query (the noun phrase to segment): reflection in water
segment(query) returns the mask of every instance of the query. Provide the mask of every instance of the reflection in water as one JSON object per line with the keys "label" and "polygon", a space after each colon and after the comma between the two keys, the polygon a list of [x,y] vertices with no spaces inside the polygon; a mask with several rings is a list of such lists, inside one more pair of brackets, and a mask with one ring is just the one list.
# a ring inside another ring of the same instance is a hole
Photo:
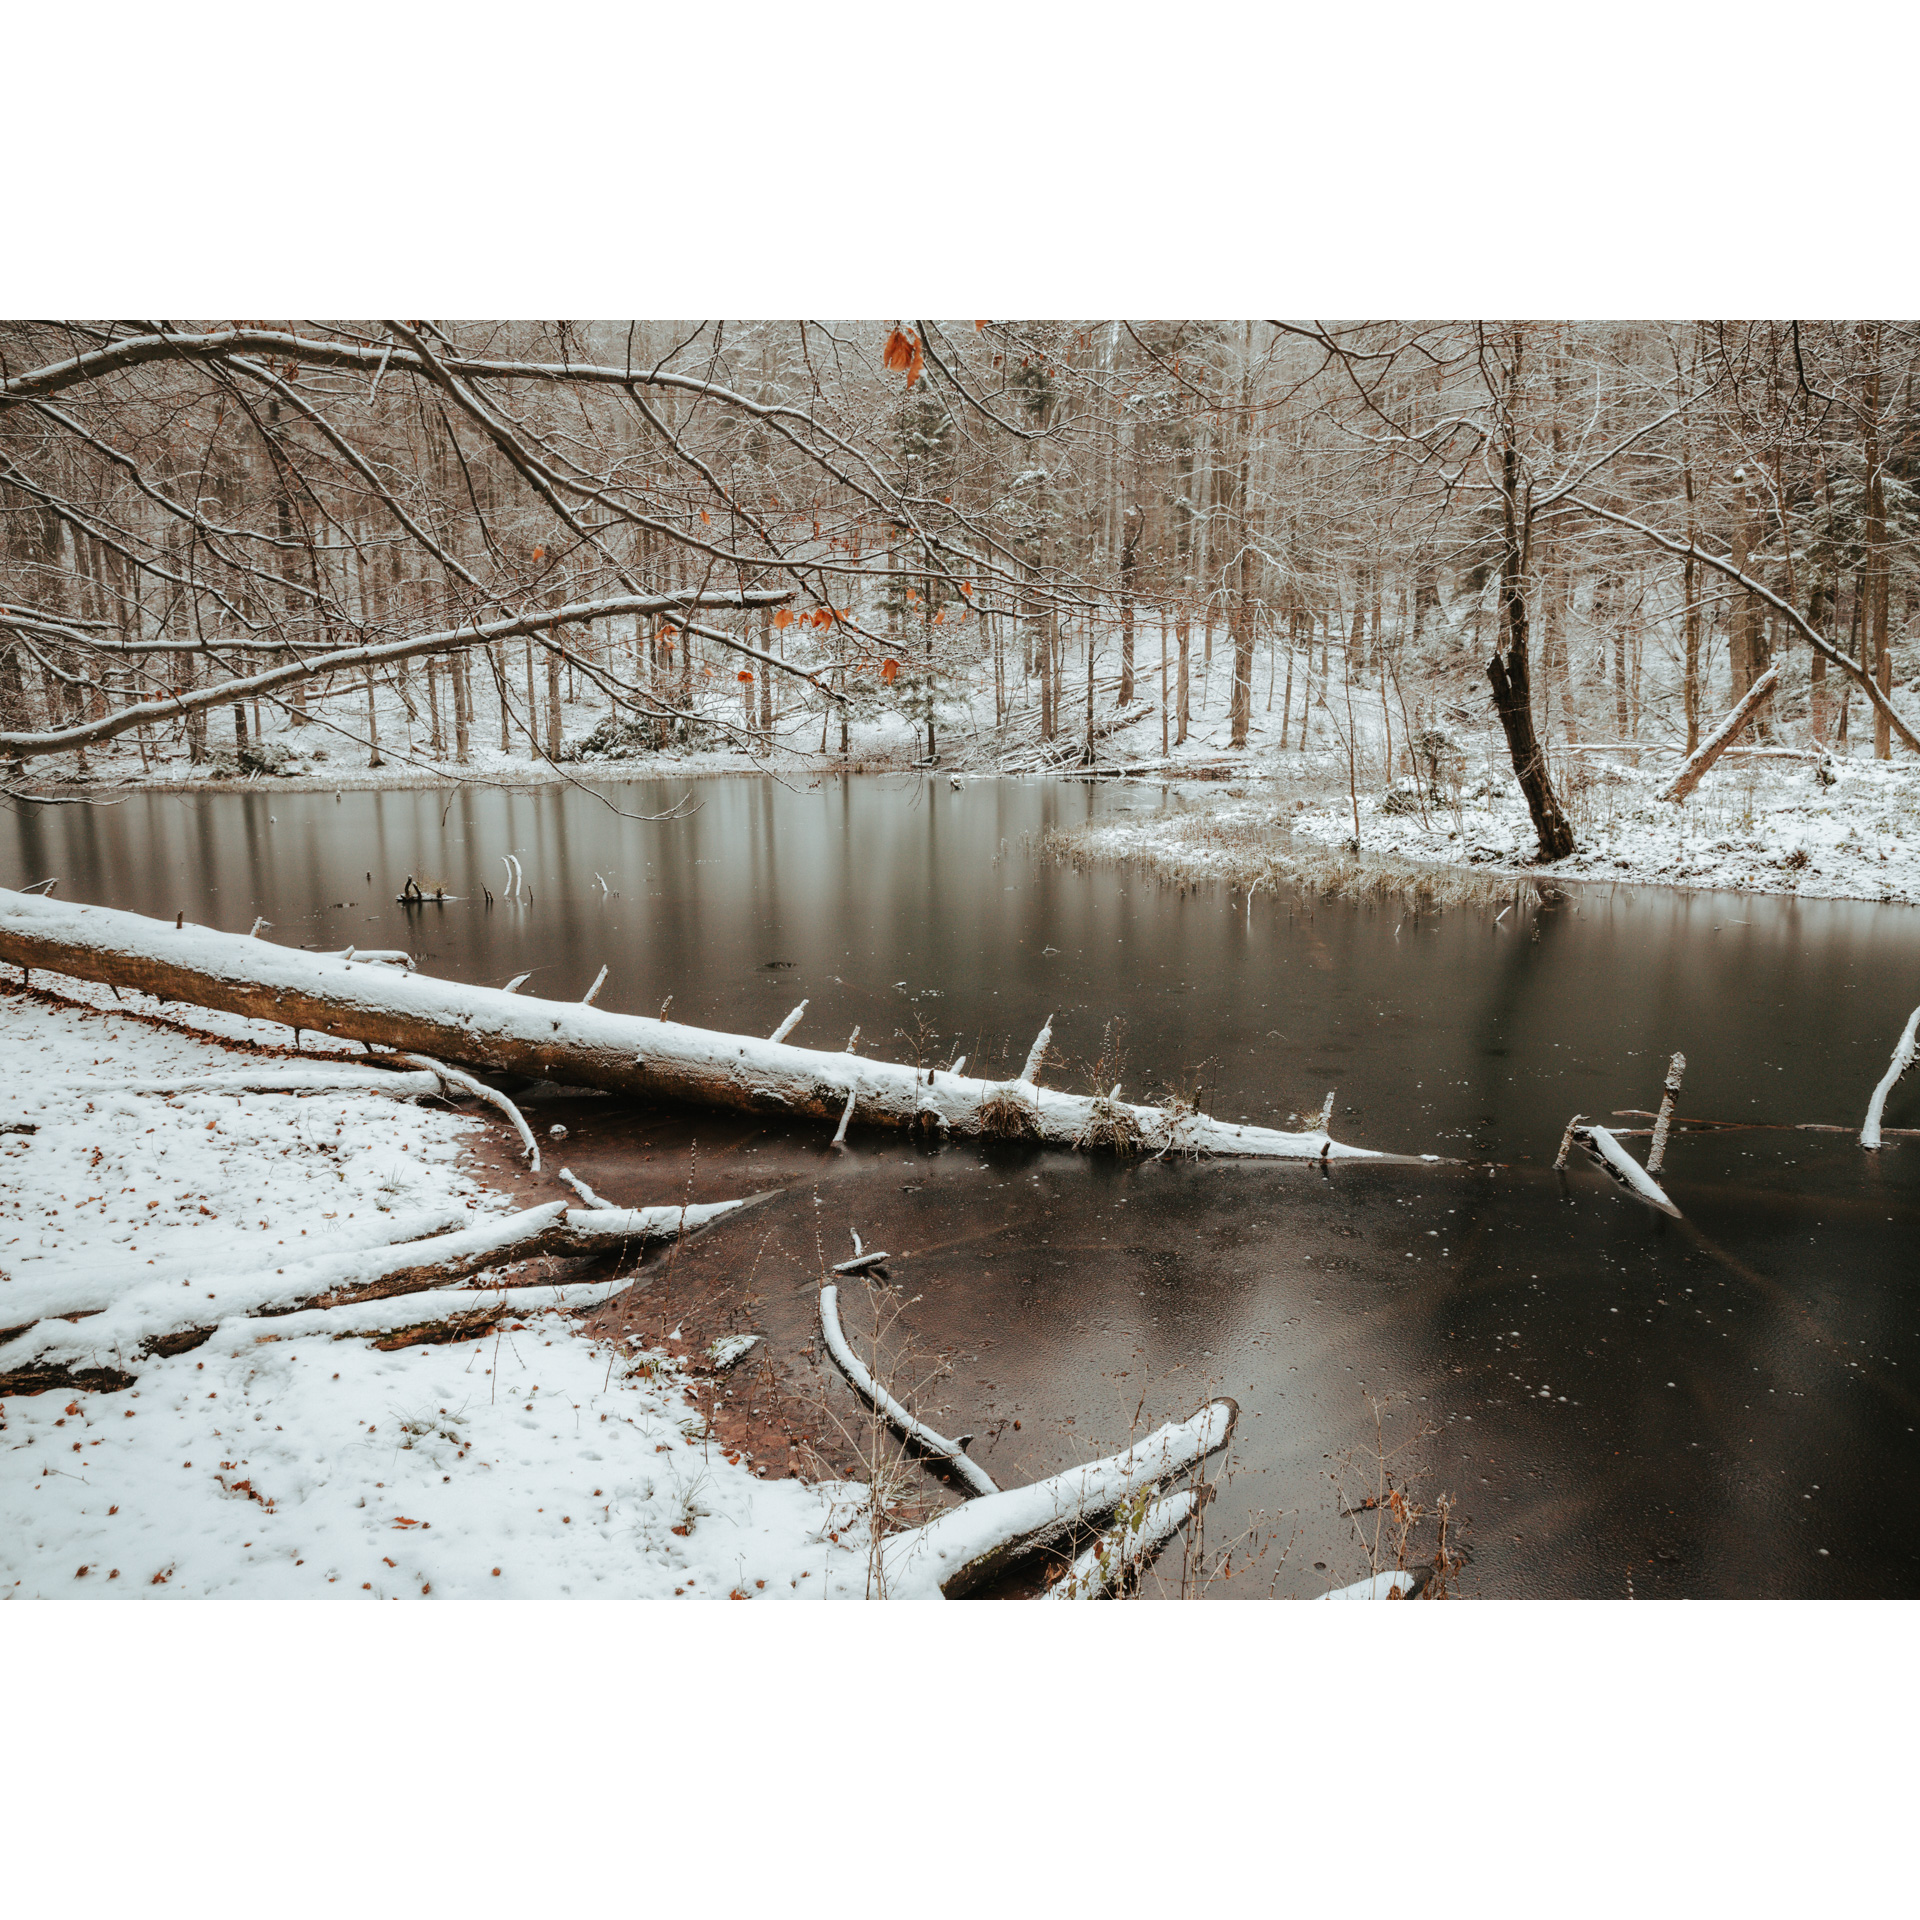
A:
{"label": "reflection in water", "polygon": [[[1654,1105],[1669,1051],[1689,1056],[1684,1112],[1724,1119],[1856,1123],[1916,992],[1911,910],[1630,890],[1587,894],[1526,920],[1257,897],[1251,918],[1216,888],[1182,893],[1119,869],[1082,873],[1034,864],[1024,836],[1160,797],[1055,785],[864,779],[795,787],[764,779],[699,782],[691,818],[646,823],[687,789],[656,781],[578,790],[134,796],[115,809],[18,809],[0,848],[0,881],[61,877],[60,894],[244,931],[261,914],[285,944],[412,948],[427,971],[572,999],[608,964],[600,1005],[767,1033],[804,998],[798,1042],[943,1059],[1012,1071],[1049,1013],[1070,1080],[1111,1040],[1134,1098],[1198,1081],[1212,1111],[1280,1124],[1337,1090],[1336,1132],[1363,1145],[1456,1157],[1437,1171],[1109,1162],[962,1145],[935,1152],[872,1135],[836,1159],[816,1129],[589,1108],[569,1116],[572,1165],[624,1201],[673,1197],[697,1135],[707,1191],[795,1183],[758,1257],[802,1302],[818,1224],[840,1248],[848,1226],[911,1255],[896,1267],[919,1343],[952,1363],[944,1410],[1003,1484],[1052,1470],[1224,1390],[1243,1405],[1233,1471],[1207,1523],[1215,1542],[1282,1512],[1280,1592],[1311,1592],[1360,1570],[1333,1504],[1329,1457],[1368,1442],[1368,1393],[1392,1392],[1433,1424],[1427,1487],[1459,1495],[1475,1556],[1468,1591],[1505,1594],[1657,1594],[1905,1594],[1920,1588],[1900,1497],[1915,1463],[1920,1142],[1864,1156],[1849,1133],[1757,1132],[1678,1136],[1667,1165],[1681,1223],[1639,1210],[1586,1171],[1549,1171],[1566,1117]],[[421,909],[394,904],[406,875],[461,897]],[[507,852],[522,863],[531,902],[500,902]],[[1888,1123],[1920,1123],[1920,1094],[1896,1093]]]}

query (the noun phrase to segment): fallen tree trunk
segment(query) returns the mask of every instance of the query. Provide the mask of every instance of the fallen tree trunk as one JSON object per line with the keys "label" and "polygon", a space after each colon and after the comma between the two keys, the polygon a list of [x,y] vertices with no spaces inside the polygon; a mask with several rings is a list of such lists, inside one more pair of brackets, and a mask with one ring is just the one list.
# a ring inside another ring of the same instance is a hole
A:
{"label": "fallen tree trunk", "polygon": [[187,1281],[142,1279],[101,1310],[75,1322],[55,1317],[42,1319],[0,1346],[0,1393],[37,1391],[83,1369],[110,1366],[122,1372],[147,1358],[188,1350],[233,1320],[257,1321],[268,1327],[290,1316],[323,1313],[447,1287],[489,1269],[550,1254],[568,1256],[622,1251],[650,1240],[675,1239],[751,1202],[730,1200],[701,1206],[570,1210],[560,1201],[532,1207],[460,1231],[407,1242],[291,1260],[275,1270],[200,1274]]}
{"label": "fallen tree trunk", "polygon": [[1658,796],[1663,802],[1683,803],[1719,757],[1727,750],[1761,705],[1773,692],[1778,682],[1778,666],[1772,666],[1765,671],[1712,734],[1702,741],[1694,754],[1685,762],[1668,787]]}
{"label": "fallen tree trunk", "polygon": [[1262,1158],[1403,1160],[1331,1141],[1324,1132],[1289,1132],[1060,1092],[1022,1082],[993,1081],[611,1012],[575,1001],[551,1001],[275,946],[263,940],[0,890],[0,959],[413,1054],[664,1101],[836,1121],[846,1114],[864,1124],[1112,1147]]}

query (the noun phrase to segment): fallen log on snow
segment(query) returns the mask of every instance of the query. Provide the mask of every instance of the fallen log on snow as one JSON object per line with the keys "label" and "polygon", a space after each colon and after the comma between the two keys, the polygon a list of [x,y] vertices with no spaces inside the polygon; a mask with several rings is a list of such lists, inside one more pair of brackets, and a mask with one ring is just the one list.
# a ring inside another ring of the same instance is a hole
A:
{"label": "fallen log on snow", "polygon": [[1716,730],[1701,742],[1694,754],[1687,759],[1659,799],[1676,804],[1684,802],[1715,762],[1728,748],[1778,684],[1778,665],[1767,668]]}
{"label": "fallen log on snow", "polygon": [[1916,1052],[1916,1035],[1920,1030],[1920,1006],[1910,1017],[1894,1050],[1888,1070],[1874,1090],[1860,1137],[1862,1147],[1875,1151],[1882,1145],[1882,1118],[1887,1098],[1907,1070],[1913,1065]]}
{"label": "fallen log on snow", "polygon": [[110,1366],[123,1372],[147,1358],[189,1350],[234,1318],[269,1323],[294,1314],[321,1312],[443,1288],[489,1269],[546,1255],[576,1256],[625,1250],[650,1240],[674,1239],[752,1202],[730,1201],[697,1206],[572,1211],[558,1201],[504,1215],[465,1229],[411,1241],[291,1259],[269,1272],[252,1265],[236,1272],[201,1271],[188,1278],[145,1278],[119,1291],[106,1307],[76,1322],[56,1317],[43,1318],[0,1345],[0,1392],[36,1392],[86,1369]]}
{"label": "fallen log on snow", "polygon": [[1327,1135],[1230,1124],[1203,1114],[1093,1099],[1021,1082],[1000,1082],[607,1011],[575,1001],[551,1001],[278,947],[266,941],[0,890],[0,959],[417,1055],[667,1101],[751,1112],[1044,1142],[1259,1158],[1412,1161],[1334,1142]]}
{"label": "fallen log on snow", "polygon": [[888,1537],[880,1543],[887,1591],[894,1598],[958,1598],[1020,1555],[1050,1545],[1080,1525],[1095,1524],[1133,1498],[1193,1466],[1228,1443],[1239,1411],[1236,1402],[1224,1397],[1205,1406],[1184,1422],[1168,1424],[1116,1456],[1070,1469],[1033,1485],[968,1501],[915,1528]]}
{"label": "fallen log on snow", "polygon": [[837,1310],[838,1287],[828,1284],[821,1289],[819,1307],[822,1330],[829,1353],[859,1395],[877,1410],[908,1442],[922,1452],[946,1463],[975,1494],[992,1495],[999,1491],[994,1481],[963,1452],[966,1435],[960,1441],[948,1440],[925,1425],[875,1381],[869,1370],[854,1356],[841,1327]]}

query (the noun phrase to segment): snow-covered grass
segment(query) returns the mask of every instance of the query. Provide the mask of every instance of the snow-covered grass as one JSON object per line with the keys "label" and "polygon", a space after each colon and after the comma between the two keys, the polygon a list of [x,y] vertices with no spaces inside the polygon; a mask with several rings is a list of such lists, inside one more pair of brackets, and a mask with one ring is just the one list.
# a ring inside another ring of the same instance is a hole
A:
{"label": "snow-covered grass", "polygon": [[1920,767],[1858,759],[1834,763],[1834,783],[1822,786],[1806,764],[1745,762],[1712,774],[1682,807],[1656,799],[1667,770],[1608,764],[1578,770],[1566,796],[1578,843],[1573,856],[1550,867],[1533,866],[1537,840],[1521,797],[1507,784],[1477,781],[1455,807],[1429,799],[1423,819],[1406,781],[1389,797],[1377,787],[1358,796],[1359,848],[1354,858],[1354,802],[1334,785],[1328,765],[1296,754],[1251,765],[1228,785],[1181,783],[1169,810],[1111,818],[1061,842],[1078,859],[1138,859],[1181,878],[1222,878],[1238,886],[1289,879],[1339,891],[1399,890],[1447,901],[1512,892],[1516,882],[1629,881],[1890,902],[1920,901]]}
{"label": "snow-covered grass", "polygon": [[[477,1340],[382,1349],[369,1343],[404,1308],[270,1319],[227,1314],[201,1346],[136,1363],[133,1384],[113,1391],[19,1393],[0,1404],[0,1597],[96,1595],[791,1597],[865,1592],[864,1489],[765,1481],[708,1442],[665,1354],[617,1354],[544,1304]],[[0,1037],[10,1065],[4,1120],[39,1129],[0,1138],[0,1328],[54,1313],[86,1313],[158,1280],[203,1294],[205,1281],[306,1255],[403,1238],[510,1206],[460,1165],[481,1121],[362,1094],[102,1095],[102,1079],[158,1080],[231,1068],[234,1044],[279,1045],[283,1030],[193,1009],[145,1019],[116,1007],[108,990],[59,980],[60,998],[12,989],[0,1001]]]}

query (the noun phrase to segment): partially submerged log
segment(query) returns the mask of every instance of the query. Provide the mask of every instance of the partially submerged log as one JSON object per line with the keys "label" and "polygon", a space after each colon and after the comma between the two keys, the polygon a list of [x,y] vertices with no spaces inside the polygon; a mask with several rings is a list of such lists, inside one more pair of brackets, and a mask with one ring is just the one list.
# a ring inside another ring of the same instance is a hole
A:
{"label": "partially submerged log", "polygon": [[1680,1211],[1651,1177],[1620,1145],[1609,1129],[1590,1122],[1570,1127],[1571,1136],[1610,1177],[1634,1198],[1674,1218],[1682,1217]]}
{"label": "partially submerged log", "polygon": [[1114,1133],[1111,1124],[1088,1131],[1090,1120],[1127,1116],[1126,1144],[1225,1156],[1410,1162],[1308,1134],[1226,1122],[1203,1114],[1101,1101],[1040,1087],[1029,1081],[999,1082],[703,1029],[568,1001],[552,1001],[291,950],[240,935],[165,923],[115,909],[72,905],[0,889],[0,959],[418,1055],[665,1101],[887,1127],[1004,1135],[1064,1146]]}
{"label": "partially submerged log", "polygon": [[1684,763],[1670,784],[1658,797],[1663,801],[1678,804],[1684,802],[1719,757],[1726,751],[1777,686],[1779,669],[1776,665],[1768,668],[1754,683],[1722,722]]}
{"label": "partially submerged log", "polygon": [[1874,1090],[1860,1135],[1861,1147],[1876,1151],[1882,1145],[1882,1120],[1886,1100],[1907,1070],[1913,1065],[1916,1053],[1916,1036],[1920,1031],[1920,1006],[1910,1017],[1894,1050],[1888,1070]]}
{"label": "partially submerged log", "polygon": [[1046,1600],[1073,1601],[1106,1598],[1135,1585],[1146,1563],[1199,1508],[1200,1492],[1189,1488],[1164,1499],[1143,1495],[1124,1508],[1116,1525],[1104,1532],[1072,1562],[1065,1575],[1041,1596]]}
{"label": "partially submerged log", "polygon": [[964,1453],[964,1441],[948,1440],[923,1423],[883,1388],[852,1352],[840,1324],[837,1309],[838,1288],[830,1283],[821,1289],[819,1308],[823,1335],[828,1351],[857,1393],[872,1406],[916,1449],[944,1462],[975,1494],[992,1495],[999,1491],[994,1481]]}
{"label": "partially submerged log", "polygon": [[886,1537],[880,1548],[888,1593],[895,1598],[959,1598],[1019,1556],[1054,1543],[1079,1526],[1095,1524],[1144,1491],[1183,1472],[1228,1444],[1239,1411],[1236,1402],[1224,1397],[1205,1406],[1184,1422],[1167,1424],[1122,1453],[1063,1472],[1030,1486],[967,1501],[920,1527]]}

